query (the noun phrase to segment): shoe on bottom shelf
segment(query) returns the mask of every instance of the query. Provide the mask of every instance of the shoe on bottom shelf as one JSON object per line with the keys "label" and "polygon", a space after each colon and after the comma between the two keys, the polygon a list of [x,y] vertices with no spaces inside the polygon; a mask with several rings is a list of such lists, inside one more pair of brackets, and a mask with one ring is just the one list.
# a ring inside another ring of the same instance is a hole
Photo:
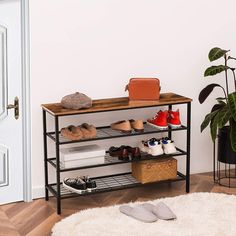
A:
{"label": "shoe on bottom shelf", "polygon": [[81,179],[85,182],[86,186],[86,190],[89,192],[95,191],[97,188],[97,186],[96,181],[95,181],[91,179],[90,178],[89,176],[85,176]]}
{"label": "shoe on bottom shelf", "polygon": [[162,141],[162,146],[165,154],[171,154],[177,152],[174,142],[175,141],[173,141],[167,137],[163,138],[162,137],[161,143]]}
{"label": "shoe on bottom shelf", "polygon": [[86,183],[80,178],[65,178],[63,181],[63,186],[69,190],[76,193],[81,194],[85,193],[87,190]]}

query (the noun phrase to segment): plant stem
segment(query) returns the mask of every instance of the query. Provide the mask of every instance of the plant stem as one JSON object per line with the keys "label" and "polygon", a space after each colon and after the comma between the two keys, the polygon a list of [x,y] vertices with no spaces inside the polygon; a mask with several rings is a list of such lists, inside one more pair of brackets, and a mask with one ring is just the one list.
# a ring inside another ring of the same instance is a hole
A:
{"label": "plant stem", "polygon": [[[229,95],[228,82],[228,80],[227,69],[225,69],[225,75],[226,81],[226,85],[227,97]],[[225,53],[224,57],[225,61],[225,66],[227,67],[227,56]]]}
{"label": "plant stem", "polygon": [[234,57],[229,56],[228,59],[236,60],[236,58]]}
{"label": "plant stem", "polygon": [[235,69],[231,69],[233,74],[234,79],[235,91],[236,93],[236,82]]}
{"label": "plant stem", "polygon": [[228,101],[225,89],[221,86],[220,86],[222,89],[224,93],[226,101]]}

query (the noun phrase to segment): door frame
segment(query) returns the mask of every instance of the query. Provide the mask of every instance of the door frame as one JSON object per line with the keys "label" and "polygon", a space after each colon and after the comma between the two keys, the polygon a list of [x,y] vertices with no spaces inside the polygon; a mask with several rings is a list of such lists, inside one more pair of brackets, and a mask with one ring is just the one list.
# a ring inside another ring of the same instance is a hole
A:
{"label": "door frame", "polygon": [[30,33],[29,10],[29,0],[20,0],[21,4],[21,42],[22,76],[22,127],[23,131],[22,133],[23,149],[22,147],[23,153],[22,152],[23,157],[23,200],[27,202],[32,201],[32,185],[31,162],[31,112],[30,89]]}

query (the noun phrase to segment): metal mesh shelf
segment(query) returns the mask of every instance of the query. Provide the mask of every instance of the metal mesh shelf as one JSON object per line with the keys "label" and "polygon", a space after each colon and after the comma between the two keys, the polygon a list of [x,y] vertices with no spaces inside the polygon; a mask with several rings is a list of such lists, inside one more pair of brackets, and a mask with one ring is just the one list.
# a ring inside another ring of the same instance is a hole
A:
{"label": "metal mesh shelf", "polygon": [[[172,156],[179,156],[188,154],[184,151],[178,148],[177,147],[177,152],[168,155],[166,154],[161,155],[157,156],[152,156],[148,154],[144,153],[141,154],[141,159],[139,160],[126,160],[128,161],[119,160],[118,157],[112,157],[107,153],[104,160],[104,163],[100,164],[85,166],[81,166],[70,168],[65,168],[61,162],[60,165],[60,171],[62,172],[75,170],[92,168],[105,166],[121,164],[133,162],[149,160],[154,160],[166,158]],[[49,158],[48,161],[52,166],[56,168],[56,158]]]}
{"label": "metal mesh shelf", "polygon": [[[77,196],[81,196],[88,195],[101,192],[105,192],[124,189],[126,188],[130,188],[144,185],[136,180],[132,175],[131,173],[123,173],[125,174],[121,174],[108,176],[93,178],[93,180],[95,180],[97,184],[97,188],[96,190],[92,192],[88,192],[81,194],[79,194],[72,192],[66,188],[61,184],[60,186],[61,190],[61,198],[69,198]],[[159,181],[159,183],[163,182],[167,182],[180,181],[185,179],[185,175],[182,174],[178,172],[178,176],[176,176],[176,179],[167,180],[161,181]],[[57,190],[57,185],[55,184],[50,184],[49,186],[48,184],[48,189],[52,192],[54,196],[58,197]],[[152,183],[146,183],[149,184],[154,184]]]}
{"label": "metal mesh shelf", "polygon": [[[94,178],[92,179],[95,180],[97,185],[97,189],[96,190],[92,192],[88,192],[81,194],[74,193],[69,190],[66,188],[61,184],[61,197],[63,198],[67,198],[76,196],[80,196],[101,192],[105,192],[114,190],[127,188],[134,187],[142,184],[136,180],[131,174],[132,173],[124,173],[126,174],[122,174],[109,176]],[[49,186],[49,190],[53,190],[51,191],[56,197],[57,195],[57,186],[56,184],[52,184],[50,185]]]}
{"label": "metal mesh shelf", "polygon": [[[167,129],[161,130],[155,127],[149,125],[145,123],[144,126],[144,132],[136,132],[132,131],[131,133],[124,133],[114,130],[113,130],[109,127],[111,126],[97,127],[97,134],[96,138],[90,139],[83,139],[74,141],[68,140],[70,139],[64,138],[60,133],[59,136],[59,143],[60,145],[65,144],[81,142],[89,141],[106,139],[115,138],[125,137],[141,135],[147,134],[158,133],[173,131],[184,130],[188,129],[187,128],[187,127],[183,125],[180,127],[176,128],[172,128],[168,127]],[[50,138],[54,141],[56,140],[56,137],[55,132],[48,132],[47,135]]]}

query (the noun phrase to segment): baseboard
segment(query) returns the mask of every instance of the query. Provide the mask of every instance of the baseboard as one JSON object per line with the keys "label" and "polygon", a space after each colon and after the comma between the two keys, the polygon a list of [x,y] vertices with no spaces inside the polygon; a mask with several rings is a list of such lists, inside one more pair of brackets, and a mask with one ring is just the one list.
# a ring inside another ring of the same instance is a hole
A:
{"label": "baseboard", "polygon": [[32,198],[34,199],[43,198],[45,195],[45,190],[44,186],[35,186],[34,188],[33,186],[32,193]]}

